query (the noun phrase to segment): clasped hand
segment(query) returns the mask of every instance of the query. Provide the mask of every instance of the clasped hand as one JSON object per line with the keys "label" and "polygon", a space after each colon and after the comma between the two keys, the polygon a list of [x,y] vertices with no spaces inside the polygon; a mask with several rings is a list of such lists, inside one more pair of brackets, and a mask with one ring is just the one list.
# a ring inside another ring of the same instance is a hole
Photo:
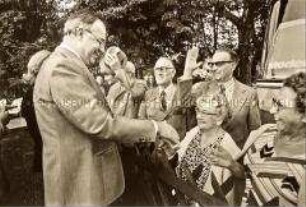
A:
{"label": "clasped hand", "polygon": [[230,168],[232,166],[233,162],[235,162],[233,158],[229,152],[221,146],[220,146],[214,150],[209,156],[209,161],[210,159],[211,164],[221,167]]}
{"label": "clasped hand", "polygon": [[168,157],[169,158],[170,158],[176,153],[178,146],[178,144],[180,139],[178,134],[176,130],[170,125],[164,121],[162,122],[157,122],[158,126],[158,137],[159,137],[156,142],[156,145],[158,149],[162,149]]}

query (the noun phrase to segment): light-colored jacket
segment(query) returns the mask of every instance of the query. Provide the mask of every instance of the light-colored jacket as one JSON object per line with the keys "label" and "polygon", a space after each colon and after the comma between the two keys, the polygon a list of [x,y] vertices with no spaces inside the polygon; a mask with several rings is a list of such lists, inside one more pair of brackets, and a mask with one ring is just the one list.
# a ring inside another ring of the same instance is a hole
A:
{"label": "light-colored jacket", "polygon": [[115,200],[124,191],[124,179],[121,162],[115,141],[121,142],[154,141],[156,134],[153,124],[149,121],[132,120],[121,117],[115,118],[109,108],[106,100],[95,80],[82,60],[68,50],[59,46],[44,64],[37,78],[34,90],[34,101],[37,118],[43,141],[43,165],[45,196],[45,202],[47,206],[105,206]]}
{"label": "light-colored jacket", "polygon": [[[215,193],[214,188],[212,184],[212,174],[214,174],[219,186],[220,186],[226,182],[232,175],[231,171],[225,168],[216,166],[212,165],[214,166],[211,166],[211,170],[208,178],[206,182],[204,187],[204,191],[209,194],[212,195]],[[186,134],[186,136],[182,142],[180,143],[178,153],[179,162],[180,162],[182,157],[184,156],[189,145],[199,132],[199,127],[195,127]],[[226,195],[226,199],[229,204],[233,206],[236,206],[240,204],[241,199],[242,195],[237,195],[238,190],[240,190],[236,188],[240,188],[242,184],[238,179],[234,179],[233,187],[232,188]],[[240,152],[241,151],[239,148],[228,133],[225,133],[224,137],[221,142],[220,145],[232,155],[232,157],[236,157]]]}
{"label": "light-colored jacket", "polygon": [[137,116],[141,119],[150,119],[158,121],[166,121],[176,129],[180,136],[180,140],[184,138],[186,133],[186,129],[188,128],[187,115],[187,109],[180,107],[180,102],[177,92],[177,86],[173,84],[173,90],[174,90],[173,94],[168,102],[169,102],[166,112],[162,109],[162,105],[160,101],[160,95],[159,88],[157,87],[147,90],[145,94],[144,99],[141,103],[140,108]]}

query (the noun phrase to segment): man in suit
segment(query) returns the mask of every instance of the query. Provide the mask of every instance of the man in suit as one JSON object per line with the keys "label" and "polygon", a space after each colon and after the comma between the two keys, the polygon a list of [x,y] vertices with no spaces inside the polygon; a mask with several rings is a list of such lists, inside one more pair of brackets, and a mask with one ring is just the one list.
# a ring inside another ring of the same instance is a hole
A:
{"label": "man in suit", "polygon": [[[135,75],[136,71],[135,65],[131,62],[127,61],[125,69],[121,75],[115,77],[117,81],[111,86],[107,96],[107,100],[110,107],[113,113],[118,116],[122,116],[130,118],[136,118],[138,115],[139,106],[142,99],[146,90],[146,83],[142,80],[136,79]],[[121,158],[122,163],[124,172],[125,180],[125,186],[126,190],[118,200],[112,205],[121,206],[126,206],[143,205],[144,203],[140,197],[143,189],[139,187],[139,168],[138,164],[139,160],[139,155],[137,146],[134,144],[121,144],[119,146]],[[100,64],[102,73],[106,71],[101,68],[104,68],[103,64]],[[142,185],[147,186],[147,183]]]}
{"label": "man in suit", "polygon": [[125,68],[123,75],[121,77],[117,77],[118,81],[113,85],[111,87],[108,93],[107,98],[108,103],[113,113],[119,116],[124,116],[130,118],[137,118],[140,102],[143,97],[146,90],[146,83],[142,80],[136,79],[135,75],[136,71],[135,65],[132,62],[128,61]]}
{"label": "man in suit", "polygon": [[[104,51],[107,36],[105,25],[98,17],[88,11],[73,15],[66,21],[64,28],[64,37],[61,43],[44,63],[37,77],[34,89],[34,105],[39,128],[43,139],[43,168],[46,206],[104,206],[113,202],[124,190],[124,179],[121,162],[116,142],[153,142],[160,141],[167,146],[177,143],[178,136],[171,126],[161,122],[128,119],[123,117],[114,117],[107,103],[106,99],[88,68],[98,63]],[[123,67],[116,56],[105,54],[105,61],[112,73],[120,73]],[[157,139],[157,134],[162,138]]]}
{"label": "man in suit", "polygon": [[21,115],[25,118],[29,132],[34,142],[34,151],[33,168],[34,172],[42,172],[42,140],[40,132],[38,127],[37,120],[35,114],[33,99],[33,89],[36,77],[43,63],[49,56],[52,53],[46,50],[41,50],[34,54],[30,59],[27,66],[28,70],[23,76],[24,86],[24,93],[21,108]]}
{"label": "man in suit", "polygon": [[[146,91],[144,98],[140,106],[139,113],[139,118],[160,121],[165,121],[174,127],[180,135],[180,139],[184,138],[186,131],[187,122],[186,121],[185,111],[180,107],[179,97],[177,93],[177,86],[173,83],[173,79],[176,73],[176,70],[172,62],[169,58],[164,57],[160,57],[155,64],[154,69],[154,75],[157,86]],[[148,172],[143,174],[142,178],[150,187],[143,191],[145,195],[143,197],[148,199],[141,205],[161,206],[165,206],[174,205],[170,190],[168,186],[161,182],[156,178],[152,172]]]}
{"label": "man in suit", "polygon": [[[224,126],[224,128],[232,137],[238,146],[242,148],[251,131],[257,129],[261,124],[257,94],[255,90],[248,86],[240,82],[233,77],[233,73],[236,68],[238,60],[237,54],[233,51],[228,49],[222,49],[215,52],[209,64],[210,68],[209,70],[210,76],[214,78],[222,87],[225,91],[230,111],[230,118]],[[194,93],[190,93],[192,86],[192,72],[198,66],[195,61],[186,60],[185,70],[183,76],[179,80],[180,97],[183,105],[187,105],[193,102],[191,95]],[[201,84],[197,84],[196,88],[200,89]],[[189,63],[194,61],[194,64]]]}
{"label": "man in suit", "polygon": [[176,73],[176,70],[172,62],[169,58],[164,57],[160,57],[157,61],[154,67],[154,74],[157,87],[155,87],[146,91],[144,99],[140,106],[139,113],[139,119],[150,119],[160,121],[165,120],[170,124],[177,130],[179,134],[181,139],[183,139],[186,132],[186,128],[188,124],[186,121],[186,111],[180,106],[180,102],[179,97],[177,91],[177,85],[173,83],[173,79]]}

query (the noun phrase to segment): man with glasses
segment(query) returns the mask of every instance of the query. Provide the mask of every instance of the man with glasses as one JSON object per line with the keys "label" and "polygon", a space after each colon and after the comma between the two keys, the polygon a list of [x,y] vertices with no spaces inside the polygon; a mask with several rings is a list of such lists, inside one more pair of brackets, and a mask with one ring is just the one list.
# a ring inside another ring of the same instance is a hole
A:
{"label": "man with glasses", "polygon": [[180,106],[179,97],[177,93],[177,85],[172,82],[176,74],[176,70],[172,62],[169,58],[165,57],[160,57],[157,61],[154,67],[154,75],[157,86],[153,88],[146,91],[144,99],[140,106],[139,115],[139,119],[151,119],[159,121],[166,120],[170,124],[177,130],[179,134],[181,139],[184,138],[186,131],[186,115],[184,110],[175,110]]}
{"label": "man with glasses", "polygon": [[[177,86],[173,82],[176,72],[173,62],[168,57],[160,57],[155,64],[154,69],[154,75],[157,86],[146,91],[144,98],[140,106],[139,114],[139,118],[160,121],[165,121],[174,127],[179,133],[181,139],[185,138],[187,124],[186,115],[186,111],[179,109],[179,97],[177,93]],[[172,199],[171,192],[168,186],[156,179],[152,172],[143,173],[140,179],[144,181],[140,183],[148,183],[148,187],[140,184],[138,188],[142,189],[141,193],[143,194],[138,200],[138,205],[147,206],[170,206],[174,204]]]}
{"label": "man with glasses", "polygon": [[[34,89],[34,105],[38,124],[43,140],[43,157],[44,193],[46,206],[105,206],[111,203],[124,192],[124,179],[121,161],[118,151],[116,142],[134,143],[139,142],[158,142],[159,146],[174,146],[179,138],[175,130],[166,123],[142,120],[136,120],[114,116],[109,107],[105,97],[88,68],[97,64],[104,52],[105,42],[107,35],[104,23],[96,16],[87,11],[73,15],[66,21],[64,28],[64,35],[62,43],[58,46],[44,63],[37,77]],[[121,71],[124,67],[116,56],[106,54],[104,60],[114,74]]]}
{"label": "man with glasses", "polygon": [[[225,92],[229,106],[231,117],[224,127],[226,131],[230,134],[238,146],[242,148],[250,132],[258,128],[261,124],[257,95],[255,90],[248,86],[240,82],[234,78],[233,74],[237,66],[238,60],[237,54],[233,51],[228,49],[222,49],[216,51],[209,62],[209,66],[208,72],[212,78],[216,80],[221,85]],[[180,79],[179,86],[182,102],[184,105],[192,103],[191,97],[187,97],[194,93],[190,93],[192,86],[192,71],[199,65],[195,64],[186,64],[184,74]],[[200,89],[200,83],[196,88]]]}

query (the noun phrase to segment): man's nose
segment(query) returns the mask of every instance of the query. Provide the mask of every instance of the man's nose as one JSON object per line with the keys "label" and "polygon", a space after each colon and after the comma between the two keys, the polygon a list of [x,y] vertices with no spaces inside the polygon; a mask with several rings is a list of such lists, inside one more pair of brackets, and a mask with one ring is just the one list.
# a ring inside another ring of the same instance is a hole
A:
{"label": "man's nose", "polygon": [[214,70],[212,71],[217,71],[218,67],[217,68],[216,64],[213,64],[211,68]]}

